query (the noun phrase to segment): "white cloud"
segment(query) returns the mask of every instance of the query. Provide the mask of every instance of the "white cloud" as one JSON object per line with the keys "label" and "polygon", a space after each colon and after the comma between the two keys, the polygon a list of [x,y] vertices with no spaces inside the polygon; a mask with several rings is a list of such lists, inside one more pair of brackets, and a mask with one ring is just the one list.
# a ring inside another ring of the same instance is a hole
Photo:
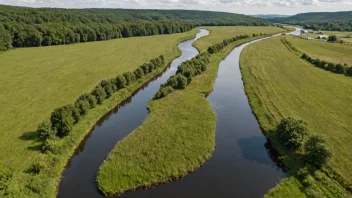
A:
{"label": "white cloud", "polygon": [[187,9],[210,10],[244,13],[252,14],[261,13],[271,13],[290,14],[303,12],[320,11],[352,10],[352,0],[0,0],[0,4],[18,5],[22,6],[39,7],[56,7],[79,8],[90,7],[107,8],[134,8],[141,9],[139,8],[153,9],[151,8],[160,9]]}

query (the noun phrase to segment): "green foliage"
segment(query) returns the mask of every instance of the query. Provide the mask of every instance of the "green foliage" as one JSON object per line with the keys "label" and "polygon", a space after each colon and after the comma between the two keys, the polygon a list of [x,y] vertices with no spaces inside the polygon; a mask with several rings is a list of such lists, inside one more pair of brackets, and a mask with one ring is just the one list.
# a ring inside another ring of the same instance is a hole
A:
{"label": "green foliage", "polygon": [[9,32],[5,30],[3,26],[2,25],[1,23],[0,26],[0,51],[5,51],[9,48],[10,48],[11,38]]}
{"label": "green foliage", "polygon": [[295,15],[290,17],[285,17],[279,18],[267,19],[271,22],[299,25],[303,26],[304,29],[323,30],[346,31],[352,31],[352,20],[351,22],[352,15],[352,11],[348,11],[346,12],[324,12],[304,13]]}
{"label": "green foliage", "polygon": [[87,113],[91,107],[88,101],[84,100],[77,100],[75,104],[75,105],[79,110],[80,114],[83,115],[87,114]]}
{"label": "green foliage", "polygon": [[123,74],[123,75],[126,80],[126,85],[128,86],[136,80],[135,74],[131,72],[127,72]]}
{"label": "green foliage", "polygon": [[116,79],[111,79],[107,80],[103,80],[100,84],[101,86],[104,90],[106,94],[106,98],[108,98],[112,96],[114,92],[116,92],[118,89],[116,85]]}
{"label": "green foliage", "polygon": [[173,92],[175,90],[170,86],[164,86],[166,87],[161,87],[155,95],[153,99],[159,99],[164,97]]}
{"label": "green foliage", "polygon": [[280,123],[278,124],[276,132],[279,138],[281,143],[288,149],[292,151],[294,151],[300,148],[304,143],[305,137],[307,134],[307,128],[306,123],[301,120],[297,120],[291,117],[287,117],[282,119]]}
{"label": "green foliage", "polygon": [[11,180],[13,176],[13,171],[10,167],[0,166],[0,195],[6,195],[7,193],[8,186],[11,181]]}
{"label": "green foliage", "polygon": [[35,162],[31,164],[31,166],[27,169],[27,173],[33,174],[37,175],[38,174],[46,168],[46,164],[42,161],[36,160]]}
{"label": "green foliage", "polygon": [[75,124],[79,122],[81,114],[80,109],[78,108],[74,105],[68,105],[64,107],[69,109],[67,110],[72,112],[71,113],[71,114],[74,121],[73,124]]}
{"label": "green foliage", "polygon": [[126,87],[127,83],[127,82],[124,76],[122,75],[118,75],[116,78],[116,85],[117,89],[121,89]]}
{"label": "green foliage", "polygon": [[57,131],[56,130],[52,128],[52,125],[50,121],[45,121],[40,124],[39,125],[36,132],[37,132],[39,137],[41,141],[44,141],[51,138],[56,136]]}
{"label": "green foliage", "polygon": [[71,131],[75,120],[74,119],[72,116],[72,112],[70,108],[67,106],[59,108],[58,108],[53,111],[50,118],[52,126],[52,127],[57,130],[57,132],[58,136],[62,137],[66,135]]}
{"label": "green foliage", "polygon": [[337,40],[337,36],[335,35],[331,35],[328,37],[328,41],[331,42],[336,42]]}
{"label": "green foliage", "polygon": [[59,143],[59,139],[56,137],[48,139],[46,139],[43,143],[41,149],[43,153],[51,153],[56,154],[60,153],[61,149],[61,147]]}
{"label": "green foliage", "polygon": [[[239,36],[238,36],[228,39],[223,40],[223,42],[210,46],[207,51],[211,54],[215,53],[222,50],[225,47],[229,44],[237,41],[243,39],[249,38],[251,36],[247,35],[241,35]],[[258,35],[253,34],[253,38],[254,37]]]}
{"label": "green foliage", "polygon": [[332,151],[328,148],[326,144],[326,140],[320,136],[316,135],[312,135],[307,141],[304,146],[305,150],[307,153],[306,160],[312,164],[318,167],[322,167],[324,164],[325,166],[332,156]]}
{"label": "green foliage", "polygon": [[6,33],[6,43],[12,40],[12,45],[16,47],[43,46],[70,44],[85,42],[106,40],[124,37],[141,36],[178,33],[188,31],[199,25],[216,26],[214,25],[253,26],[266,26],[269,24],[265,20],[243,15],[221,12],[199,11],[177,10],[138,10],[116,9],[82,9],[30,8],[0,5],[0,17],[1,21],[4,25]]}
{"label": "green foliage", "polygon": [[144,70],[141,68],[137,68],[134,72],[134,74],[136,77],[138,79],[144,76]]}
{"label": "green foliage", "polygon": [[78,100],[83,100],[88,102],[90,106],[90,108],[94,108],[96,106],[97,102],[97,100],[95,96],[90,93],[86,93],[84,94],[81,96],[80,96]]}
{"label": "green foliage", "polygon": [[102,103],[106,98],[107,96],[105,91],[99,84],[98,87],[97,85],[93,91],[92,90],[92,95],[95,96],[96,100],[97,100],[97,104],[102,104]]}
{"label": "green foliage", "polygon": [[347,65],[348,64],[339,64],[341,63],[335,64],[330,62],[322,61],[319,59],[315,59],[309,56],[309,55],[305,53],[300,57],[305,60],[306,60],[311,63],[315,65],[315,66],[332,72],[340,74],[345,74],[348,76],[352,75],[352,67]]}

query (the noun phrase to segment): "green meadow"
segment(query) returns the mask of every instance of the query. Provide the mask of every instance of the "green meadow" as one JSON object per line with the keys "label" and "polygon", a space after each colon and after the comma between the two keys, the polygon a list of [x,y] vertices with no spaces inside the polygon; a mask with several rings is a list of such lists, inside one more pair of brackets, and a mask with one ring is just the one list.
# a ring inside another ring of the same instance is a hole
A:
{"label": "green meadow", "polygon": [[[268,197],[303,197],[307,196],[320,197],[347,197],[351,196],[339,182],[331,177],[332,173],[341,176],[347,187],[352,183],[352,152],[351,148],[352,134],[352,124],[350,120],[352,113],[350,102],[352,98],[352,81],[350,77],[336,74],[315,67],[302,59],[283,45],[279,37],[252,44],[245,48],[241,55],[240,62],[246,92],[252,108],[265,132],[273,131],[278,123],[283,117],[292,116],[301,119],[308,123],[309,132],[326,137],[328,145],[333,151],[333,158],[328,165],[322,171],[318,170],[300,181],[296,178],[298,168],[304,164],[288,153],[281,153],[286,155],[284,162],[292,176],[285,180],[265,196]],[[288,37],[294,46],[307,53],[328,58],[328,52],[341,47],[334,44],[308,41],[298,38]],[[335,53],[340,53],[342,58],[344,53],[347,61],[347,48]],[[331,60],[339,60],[332,58]]]}

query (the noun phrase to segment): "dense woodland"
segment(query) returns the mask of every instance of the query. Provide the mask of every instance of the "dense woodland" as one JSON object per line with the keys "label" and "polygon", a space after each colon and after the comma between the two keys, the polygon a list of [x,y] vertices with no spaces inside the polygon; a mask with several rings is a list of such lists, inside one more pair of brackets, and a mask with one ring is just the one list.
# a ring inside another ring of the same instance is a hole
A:
{"label": "dense woodland", "polygon": [[320,12],[308,13],[298,14],[290,17],[284,18],[279,18],[267,19],[272,22],[292,24],[297,25],[301,25],[306,29],[321,30],[344,31],[352,31],[352,11],[348,11],[344,12]]}
{"label": "dense woodland", "polygon": [[200,11],[172,10],[143,10],[121,9],[69,9],[47,8],[31,8],[0,5],[0,51],[4,51],[12,47],[25,47],[44,46],[70,44],[83,42],[107,40],[124,37],[141,36],[176,33],[188,31],[197,26],[204,25],[213,26],[220,25],[224,26],[229,25],[260,26],[269,24],[265,20],[238,14],[218,12]]}

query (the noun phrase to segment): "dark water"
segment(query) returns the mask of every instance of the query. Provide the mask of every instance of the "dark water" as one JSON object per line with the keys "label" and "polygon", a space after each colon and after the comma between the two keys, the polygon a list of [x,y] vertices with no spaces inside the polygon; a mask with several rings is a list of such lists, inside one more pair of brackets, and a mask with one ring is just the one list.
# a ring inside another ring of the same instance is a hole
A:
{"label": "dark water", "polygon": [[60,183],[58,197],[66,198],[73,197],[81,197],[90,198],[103,197],[103,195],[98,191],[95,179],[97,170],[118,141],[122,140],[126,136],[139,126],[148,114],[148,112],[146,108],[148,103],[157,91],[162,83],[166,82],[168,78],[176,73],[177,68],[181,63],[194,57],[199,53],[192,45],[193,42],[201,37],[209,34],[209,32],[205,30],[201,30],[201,32],[197,34],[196,38],[179,44],[178,46],[182,51],[182,55],[173,61],[169,68],[159,77],[150,82],[139,91],[131,98],[127,100],[112,112],[104,117],[94,128],[91,133],[80,146],[63,173],[63,177]]}
{"label": "dark water", "polygon": [[[225,60],[221,62],[217,78],[214,86],[214,90],[207,98],[217,116],[216,139],[216,147],[211,159],[195,172],[190,174],[183,179],[167,184],[163,184],[155,188],[126,193],[120,197],[210,197],[262,197],[267,191],[275,186],[286,174],[271,161],[273,151],[270,149],[270,145],[262,133],[256,119],[253,115],[244,91],[242,78],[239,67],[239,56],[244,47],[251,43],[248,43],[234,49]],[[175,73],[177,66],[182,62],[193,57],[199,53],[191,45],[194,40],[179,44],[184,54],[172,63],[171,68],[159,78],[151,83],[143,90],[137,93],[130,102],[108,116],[96,126],[81,148],[79,153],[74,156],[63,175],[59,190],[59,197],[82,197],[95,198],[103,196],[97,190],[95,179],[96,172],[103,161],[116,143],[127,135],[140,125],[148,113],[146,109],[147,103],[158,89],[160,84],[164,82]],[[197,37],[198,38],[209,33],[203,30]]]}

